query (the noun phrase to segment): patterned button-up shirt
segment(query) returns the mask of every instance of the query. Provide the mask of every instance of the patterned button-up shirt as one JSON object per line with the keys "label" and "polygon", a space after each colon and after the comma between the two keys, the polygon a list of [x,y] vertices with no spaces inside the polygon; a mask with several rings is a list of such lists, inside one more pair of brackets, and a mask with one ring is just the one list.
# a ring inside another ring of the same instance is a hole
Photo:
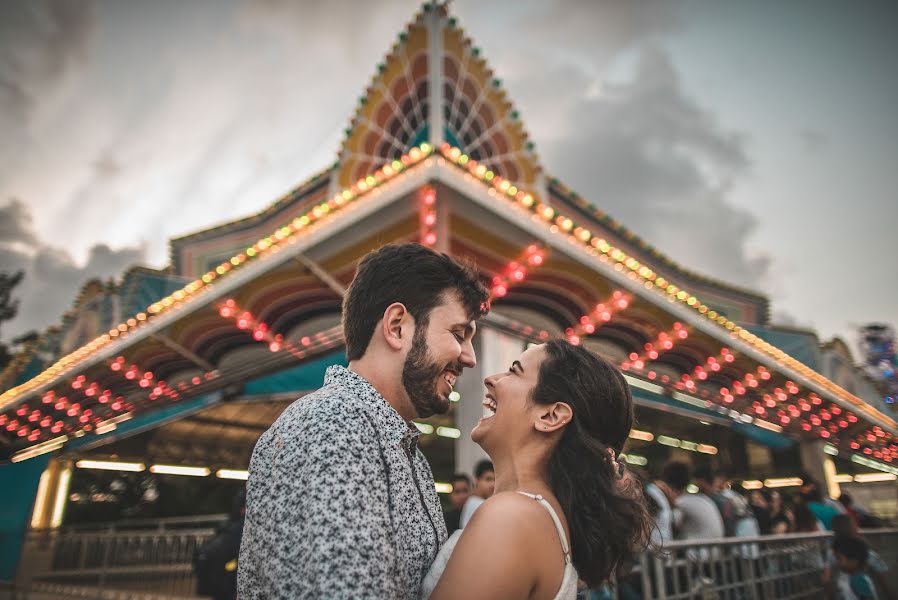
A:
{"label": "patterned button-up shirt", "polygon": [[422,580],[447,534],[430,466],[417,446],[418,429],[405,421],[363,377],[341,366],[329,367],[323,388],[293,403],[260,438],[253,452],[247,489],[247,513],[238,565],[238,596],[243,600],[262,598],[417,598]]}

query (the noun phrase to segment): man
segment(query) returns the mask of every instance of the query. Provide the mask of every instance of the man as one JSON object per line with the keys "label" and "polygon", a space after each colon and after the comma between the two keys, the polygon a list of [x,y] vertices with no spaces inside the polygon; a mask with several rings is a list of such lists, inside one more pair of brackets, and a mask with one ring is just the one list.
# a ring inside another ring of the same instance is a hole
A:
{"label": "man", "polygon": [[470,520],[478,507],[487,499],[493,495],[495,488],[495,474],[493,465],[491,461],[484,459],[476,463],[475,470],[474,491],[465,503],[462,509],[460,518],[459,527],[463,529]]}
{"label": "man", "polygon": [[323,387],[291,405],[259,439],[251,459],[246,521],[238,571],[238,590],[241,600],[264,598],[416,598],[424,575],[447,535],[430,467],[417,445],[418,431],[411,420],[448,412],[450,393],[463,369],[477,364],[472,342],[476,327],[475,320],[486,312],[488,293],[474,271],[449,257],[417,244],[388,245],[365,256],[343,301],[343,322],[348,368],[333,366],[327,370]]}
{"label": "man", "polygon": [[449,497],[452,509],[448,511],[444,515],[446,523],[448,534],[452,534],[455,530],[459,529],[461,511],[465,503],[471,494],[471,480],[466,474],[458,473],[453,476],[451,483],[453,487]]}
{"label": "man", "polygon": [[675,501],[675,496],[669,486],[663,480],[658,480],[646,482],[645,491],[652,514],[655,519],[655,526],[651,531],[650,543],[652,547],[660,548],[669,542],[673,541],[673,513],[672,506]]}
{"label": "man", "polygon": [[829,566],[823,570],[823,584],[828,597],[840,600],[876,600],[877,596],[872,580],[864,572],[865,567],[869,552],[867,544],[859,537],[840,537],[833,538],[832,550],[833,554],[833,561],[837,567],[836,571]]}
{"label": "man", "polygon": [[[723,520],[714,502],[706,495],[700,492],[694,493],[686,493],[686,489],[690,482],[691,476],[690,466],[686,463],[674,461],[667,463],[663,469],[661,478],[667,485],[676,499],[676,506],[674,510],[674,525],[678,539],[696,539],[723,538],[725,533]],[[703,561],[711,557],[706,549],[701,549],[696,556]]]}
{"label": "man", "polygon": [[216,533],[213,537],[197,550],[194,559],[194,564],[197,586],[197,595],[210,597],[214,600],[235,600],[237,593],[237,567],[245,514],[245,490],[241,489],[233,500],[229,519]]}
{"label": "man", "polygon": [[839,514],[842,514],[838,508],[834,507],[831,502],[825,502],[820,487],[815,483],[802,488],[801,498],[807,507],[826,530],[832,531],[832,518]]}
{"label": "man", "polygon": [[709,464],[695,469],[693,478],[700,492],[712,500],[716,506],[723,520],[725,535],[729,537],[734,535],[736,522],[734,501],[724,493],[727,480],[723,474],[712,469]]}
{"label": "man", "polygon": [[[890,569],[883,559],[872,548],[868,548],[868,552],[863,571],[876,585],[882,593],[882,597],[886,600],[894,600],[898,597],[892,589]],[[850,538],[859,538],[858,528],[848,514],[833,516],[832,523],[833,539]],[[832,556],[829,566],[833,571],[833,579],[838,579],[840,569],[838,564]],[[844,504],[843,497],[847,495],[843,493],[839,500]]]}

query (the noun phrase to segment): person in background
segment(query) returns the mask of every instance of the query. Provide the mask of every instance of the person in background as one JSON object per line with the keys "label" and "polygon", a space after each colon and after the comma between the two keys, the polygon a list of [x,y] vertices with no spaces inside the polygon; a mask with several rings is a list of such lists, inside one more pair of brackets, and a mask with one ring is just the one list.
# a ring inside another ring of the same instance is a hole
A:
{"label": "person in background", "polygon": [[[889,582],[890,578],[889,567],[874,550],[868,549],[867,559],[865,563],[864,572],[877,586],[886,600],[895,600],[895,595]],[[838,515],[833,518],[832,524],[834,539],[847,537],[860,538],[858,530],[853,520],[847,515]],[[830,568],[839,569],[834,559],[830,561]]]}
{"label": "person in background", "polygon": [[453,476],[451,483],[453,487],[449,497],[452,508],[444,513],[447,529],[449,534],[458,529],[463,506],[471,494],[471,480],[466,474],[458,473]]}
{"label": "person in background", "polygon": [[824,529],[821,523],[810,509],[805,504],[799,504],[795,510],[795,533],[818,533]]}
{"label": "person in background", "polygon": [[833,600],[878,600],[872,580],[864,572],[869,550],[866,544],[861,538],[840,536],[833,539],[833,557],[838,570],[833,569],[827,565],[823,572],[823,584],[829,598]]}
{"label": "person in background", "polygon": [[733,536],[740,537],[750,537],[760,535],[760,529],[758,521],[753,512],[746,497],[746,491],[739,483],[733,483],[729,489],[725,489],[720,493],[733,505]]}
{"label": "person in background", "polygon": [[770,521],[770,535],[780,535],[793,532],[792,522],[788,518],[783,515],[774,516]]}
{"label": "person in background", "polygon": [[237,577],[238,557],[244,525],[246,504],[246,491],[242,488],[234,498],[228,520],[217,533],[197,550],[194,559],[198,595],[210,597],[214,600],[233,600],[237,598]]}
{"label": "person in background", "polygon": [[666,482],[659,480],[646,482],[645,491],[651,513],[655,520],[655,526],[652,530],[650,542],[652,547],[657,548],[673,540],[673,507],[676,497]]}
{"label": "person in background", "polygon": [[818,485],[814,484],[802,490],[801,498],[804,504],[814,515],[826,530],[832,530],[832,520],[835,515],[841,514],[839,510],[828,503],[824,502],[823,495]]}
{"label": "person in background", "polygon": [[484,458],[475,465],[475,472],[474,489],[472,494],[468,497],[461,511],[459,523],[459,528],[463,529],[468,523],[479,506],[487,499],[493,495],[495,488],[495,472],[492,462]]}
{"label": "person in background", "polygon": [[770,511],[771,533],[785,533],[795,531],[795,520],[794,515],[791,509],[785,505],[782,494],[776,490],[772,490],[769,497]]}
{"label": "person in background", "polygon": [[[793,567],[801,569],[809,569],[815,571],[820,571],[824,569],[826,562],[825,563],[824,553],[817,544],[813,543],[807,545],[802,551],[795,554],[791,559]],[[822,525],[810,510],[804,504],[798,504],[795,510],[795,533],[818,534],[823,531]]]}
{"label": "person in background", "polygon": [[767,535],[771,533],[771,513],[768,494],[761,490],[753,490],[749,497],[749,501],[750,507],[758,523],[759,530],[762,535]]}
{"label": "person in background", "polygon": [[858,529],[863,528],[873,528],[885,526],[882,520],[869,512],[863,507],[855,503],[852,497],[848,494],[842,494],[839,499],[839,503],[843,506],[847,514],[853,518]]}
{"label": "person in background", "polygon": [[853,524],[856,529],[860,528],[860,518],[858,512],[854,506],[853,499],[848,493],[844,493],[839,496],[839,501],[845,509],[847,515],[853,523]]}
{"label": "person in background", "polygon": [[693,477],[695,483],[701,493],[713,501],[723,521],[725,537],[734,536],[736,520],[733,501],[724,493],[725,479],[722,473],[714,470],[708,464],[695,469]]}
{"label": "person in background", "polygon": [[685,492],[691,478],[691,470],[687,463],[676,461],[666,463],[661,478],[667,485],[676,499],[676,505],[674,511],[674,524],[675,534],[678,539],[696,539],[723,538],[725,533],[723,520],[720,513],[712,499],[702,492],[691,494]]}

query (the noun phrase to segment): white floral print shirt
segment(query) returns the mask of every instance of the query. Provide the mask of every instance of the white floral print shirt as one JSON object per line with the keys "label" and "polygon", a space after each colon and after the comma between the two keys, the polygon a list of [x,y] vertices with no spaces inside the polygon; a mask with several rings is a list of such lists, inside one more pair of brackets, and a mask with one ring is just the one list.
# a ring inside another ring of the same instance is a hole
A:
{"label": "white floral print shirt", "polygon": [[238,565],[238,597],[242,600],[266,598],[417,598],[422,579],[448,535],[429,464],[417,446],[418,429],[404,421],[365,378],[341,366],[328,368],[322,388],[293,403],[258,440],[253,453],[247,487],[247,512]]}

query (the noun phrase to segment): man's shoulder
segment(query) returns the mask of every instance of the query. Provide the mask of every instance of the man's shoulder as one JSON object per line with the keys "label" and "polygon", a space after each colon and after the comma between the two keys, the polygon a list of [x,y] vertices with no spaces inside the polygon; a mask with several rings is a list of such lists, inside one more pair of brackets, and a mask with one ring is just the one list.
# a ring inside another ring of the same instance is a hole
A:
{"label": "man's shoulder", "polygon": [[313,441],[322,434],[337,439],[347,434],[358,438],[359,432],[368,429],[375,430],[371,420],[366,414],[364,406],[352,392],[340,386],[327,385],[293,402],[278,418],[269,430],[270,434],[299,443],[305,440]]}

